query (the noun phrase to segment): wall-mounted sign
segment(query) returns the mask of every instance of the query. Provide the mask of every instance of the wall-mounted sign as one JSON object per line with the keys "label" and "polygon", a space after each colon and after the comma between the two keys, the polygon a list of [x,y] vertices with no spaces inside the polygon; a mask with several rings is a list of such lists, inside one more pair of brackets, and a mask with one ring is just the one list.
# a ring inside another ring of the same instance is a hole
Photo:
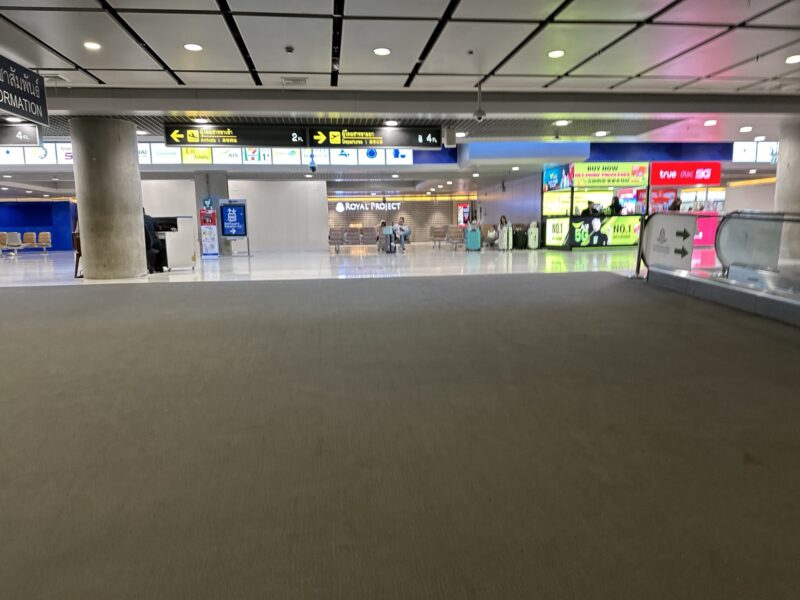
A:
{"label": "wall-mounted sign", "polygon": [[138,153],[139,165],[144,164],[148,165],[151,164],[151,148],[149,143],[138,143]]}
{"label": "wall-mounted sign", "polygon": [[340,201],[335,204],[334,210],[339,213],[359,211],[395,211],[400,210],[402,202],[352,202]]}
{"label": "wall-mounted sign", "polygon": [[307,129],[303,127],[292,128],[247,124],[216,124],[194,125],[167,123],[164,127],[166,145],[172,146],[267,146],[298,147],[307,146]]}
{"label": "wall-mounted sign", "polygon": [[0,145],[13,146],[36,146],[40,145],[39,128],[35,125],[28,123],[16,124],[0,125]]}
{"label": "wall-mounted sign", "polygon": [[371,166],[382,166],[386,164],[386,150],[381,148],[359,148],[357,152],[358,154],[358,162],[360,165]]}
{"label": "wall-mounted sign", "polygon": [[49,125],[44,79],[36,73],[0,55],[0,110],[42,125]]}
{"label": "wall-mounted sign", "polygon": [[575,188],[586,187],[646,187],[648,183],[648,162],[611,162],[609,163],[575,163],[573,167],[573,184]]}
{"label": "wall-mounted sign", "polygon": [[309,131],[310,141],[311,146],[332,147],[383,147],[430,148],[440,148],[442,144],[441,137],[441,130],[437,128],[407,128],[395,127],[373,128],[363,128],[355,127],[325,128],[310,127]]}
{"label": "wall-mounted sign", "polygon": [[201,239],[202,255],[205,257],[214,257],[219,255],[219,248],[217,232],[217,215],[216,211],[213,207],[213,201],[208,197],[204,202],[203,208],[200,209],[200,219]]}
{"label": "wall-mounted sign", "polygon": [[212,148],[204,148],[188,147],[186,148],[181,148],[181,155],[182,163],[191,165],[200,164],[213,164]]}
{"label": "wall-mounted sign", "polygon": [[214,164],[238,165],[242,165],[242,149],[237,147],[233,148],[228,148],[225,147],[221,148],[212,148],[212,156]]}
{"label": "wall-mounted sign", "polygon": [[222,230],[222,235],[228,237],[243,237],[247,236],[246,214],[246,206],[243,204],[225,204],[220,207]]}
{"label": "wall-mounted sign", "polygon": [[53,165],[57,164],[57,160],[55,144],[50,143],[46,143],[38,147],[27,147],[24,149],[25,157],[25,161],[27,165]]}
{"label": "wall-mounted sign", "polygon": [[24,153],[24,149],[21,147],[5,147],[0,150],[0,165],[25,165]]}
{"label": "wall-mounted sign", "polygon": [[763,142],[734,142],[733,149],[732,162],[737,163],[765,163],[776,164],[778,159],[779,147],[779,142],[769,141]]}
{"label": "wall-mounted sign", "polygon": [[695,235],[697,218],[693,216],[678,215],[670,213],[660,213],[650,217],[647,222],[642,249],[644,258],[648,266],[659,266],[674,269],[683,269],[687,270],[691,269],[694,244],[693,239]]}
{"label": "wall-mounted sign", "polygon": [[301,149],[297,148],[272,148],[272,163],[275,165],[301,165]]}
{"label": "wall-mounted sign", "polygon": [[545,168],[543,174],[543,192],[565,189],[572,186],[572,169],[570,165],[566,164]]}
{"label": "wall-mounted sign", "polygon": [[721,181],[721,162],[652,162],[650,180],[652,186],[669,185],[719,185]]}
{"label": "wall-mounted sign", "polygon": [[271,148],[249,147],[245,147],[243,156],[245,164],[272,164],[272,153]]}

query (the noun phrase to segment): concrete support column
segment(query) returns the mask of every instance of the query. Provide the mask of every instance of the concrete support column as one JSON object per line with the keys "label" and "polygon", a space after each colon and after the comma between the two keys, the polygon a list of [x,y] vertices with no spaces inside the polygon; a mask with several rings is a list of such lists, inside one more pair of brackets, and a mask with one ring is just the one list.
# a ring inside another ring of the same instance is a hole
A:
{"label": "concrete support column", "polygon": [[[219,247],[220,255],[225,256],[231,255],[231,251],[230,244],[225,244],[222,236],[221,221],[219,213],[220,207],[219,199],[229,199],[228,178],[226,172],[201,172],[195,174],[196,211],[196,215],[198,215],[206,200],[211,199],[212,206],[217,213],[217,234],[219,242]],[[198,236],[201,236],[199,218],[198,220]]]}
{"label": "concrete support column", "polygon": [[[779,142],[779,151],[775,200],[775,211],[782,212],[800,213],[800,119],[795,118],[781,123]],[[800,225],[784,225],[781,255],[782,260],[800,260]]]}
{"label": "concrete support column", "polygon": [[77,117],[70,120],[83,266],[85,277],[95,279],[133,278],[146,274],[147,268],[144,235],[142,193],[138,157],[136,127],[134,123],[112,118]]}

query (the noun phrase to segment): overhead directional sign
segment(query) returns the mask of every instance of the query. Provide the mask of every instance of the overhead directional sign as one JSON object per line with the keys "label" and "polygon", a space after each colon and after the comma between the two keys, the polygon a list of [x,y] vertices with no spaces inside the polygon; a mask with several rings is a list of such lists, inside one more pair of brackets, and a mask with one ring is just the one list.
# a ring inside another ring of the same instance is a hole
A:
{"label": "overhead directional sign", "polygon": [[335,128],[309,127],[309,133],[311,146],[328,147],[363,147],[440,148],[442,144],[441,128],[413,128],[391,127],[376,128],[346,127]]}
{"label": "overhead directional sign", "polygon": [[39,130],[37,126],[29,123],[17,124],[0,125],[0,146],[40,146]]}
{"label": "overhead directional sign", "polygon": [[10,113],[26,120],[45,125],[49,123],[46,99],[44,79],[36,73],[0,55],[0,112]]}
{"label": "overhead directional sign", "polygon": [[658,213],[651,216],[647,221],[643,246],[643,256],[648,266],[655,266],[676,269],[691,270],[691,259],[694,248],[694,238],[697,224],[697,217],[692,215],[674,215],[670,213]]}
{"label": "overhead directional sign", "polygon": [[248,124],[210,124],[198,125],[176,124],[168,123],[164,125],[166,146],[249,146],[304,147],[308,145],[307,136],[308,132],[305,127],[277,127]]}

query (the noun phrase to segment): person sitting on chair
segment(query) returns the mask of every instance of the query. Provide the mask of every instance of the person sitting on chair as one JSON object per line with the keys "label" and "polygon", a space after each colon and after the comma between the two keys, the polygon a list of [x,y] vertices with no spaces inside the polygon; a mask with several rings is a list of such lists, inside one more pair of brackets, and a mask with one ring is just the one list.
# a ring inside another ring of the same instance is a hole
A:
{"label": "person sitting on chair", "polygon": [[398,224],[394,226],[394,230],[395,236],[397,240],[400,244],[403,252],[405,252],[405,245],[409,240],[411,230],[405,223],[404,217],[400,217]]}

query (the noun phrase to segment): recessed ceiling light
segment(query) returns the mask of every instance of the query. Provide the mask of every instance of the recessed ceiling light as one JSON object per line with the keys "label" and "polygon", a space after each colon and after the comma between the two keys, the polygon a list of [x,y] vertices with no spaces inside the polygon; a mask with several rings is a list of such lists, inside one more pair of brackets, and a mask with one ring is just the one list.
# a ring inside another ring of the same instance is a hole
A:
{"label": "recessed ceiling light", "polygon": [[554,125],[560,127],[566,126],[570,124],[571,122],[572,121],[560,119],[554,122]]}
{"label": "recessed ceiling light", "polygon": [[91,41],[87,41],[82,45],[88,50],[93,51],[97,51],[101,49],[102,47],[99,43]]}
{"label": "recessed ceiling light", "polygon": [[742,133],[747,133],[752,132],[753,128],[752,126],[744,126],[740,128],[739,132]]}
{"label": "recessed ceiling light", "polygon": [[433,187],[429,189],[431,190],[430,191],[432,192],[436,190],[437,189]]}
{"label": "recessed ceiling light", "polygon": [[457,137],[455,138],[463,138],[467,136],[469,134],[466,132],[456,132],[455,136]]}
{"label": "recessed ceiling light", "polygon": [[762,136],[756,136],[754,139],[755,142],[762,142],[766,140],[766,136],[760,135]]}
{"label": "recessed ceiling light", "polygon": [[748,173],[752,175],[757,173],[757,169],[750,169]]}
{"label": "recessed ceiling light", "polygon": [[394,179],[395,179],[399,178],[399,174],[393,174],[390,176]]}
{"label": "recessed ceiling light", "polygon": [[385,126],[390,127],[396,127],[398,124],[399,123],[395,120],[389,120],[385,121]]}
{"label": "recessed ceiling light", "polygon": [[513,166],[511,169],[511,171],[515,171],[515,172],[520,170],[520,167],[518,166]]}
{"label": "recessed ceiling light", "polygon": [[10,175],[3,175],[2,177],[6,179],[9,179],[13,177]]}
{"label": "recessed ceiling light", "polygon": [[1,187],[3,188],[0,188],[0,191],[8,191],[9,188],[5,187]]}
{"label": "recessed ceiling light", "polygon": [[595,134],[596,137],[605,137],[607,136],[609,132],[607,131],[599,131],[595,132]]}
{"label": "recessed ceiling light", "polygon": [[49,198],[51,196],[48,194],[43,194],[44,199],[45,198]]}
{"label": "recessed ceiling light", "polygon": [[431,195],[433,194],[429,191],[425,194],[430,195]]}
{"label": "recessed ceiling light", "polygon": [[391,54],[391,50],[387,48],[383,47],[378,47],[373,50],[373,54],[380,56],[386,56],[390,54]]}
{"label": "recessed ceiling light", "polygon": [[143,130],[137,130],[137,132],[136,132],[138,136],[144,136],[149,134],[147,131]]}
{"label": "recessed ceiling light", "polygon": [[55,177],[53,177],[52,180],[53,181],[57,182],[58,180],[59,182],[59,178]]}
{"label": "recessed ceiling light", "polygon": [[707,127],[712,127],[717,125],[717,120],[711,119],[704,121],[704,126]]}
{"label": "recessed ceiling light", "polygon": [[31,194],[34,193],[30,190],[26,190],[25,193],[27,194]]}
{"label": "recessed ceiling light", "polygon": [[437,188],[441,189],[445,186],[443,184],[439,184],[438,183]]}
{"label": "recessed ceiling light", "polygon": [[375,192],[371,192],[370,195],[373,196],[377,196],[377,193]]}
{"label": "recessed ceiling light", "polygon": [[800,63],[800,55],[790,55],[792,56],[787,57],[785,61],[786,64],[796,64]]}
{"label": "recessed ceiling light", "polygon": [[188,43],[183,46],[187,51],[194,52],[199,52],[203,50],[203,46],[193,43]]}
{"label": "recessed ceiling light", "polygon": [[481,176],[480,175],[479,173],[473,173],[472,176],[473,178],[477,178]]}
{"label": "recessed ceiling light", "polygon": [[16,117],[6,117],[5,121],[6,120],[9,123],[22,123],[23,121],[23,119]]}
{"label": "recessed ceiling light", "polygon": [[209,123],[209,119],[205,118],[196,118],[192,119],[194,123],[199,124],[207,124]]}
{"label": "recessed ceiling light", "polygon": [[547,53],[549,58],[556,59],[561,58],[565,56],[565,51],[563,50],[553,50]]}
{"label": "recessed ceiling light", "polygon": [[312,178],[313,176],[312,174],[308,173],[304,175],[306,176],[304,177],[308,178]]}

